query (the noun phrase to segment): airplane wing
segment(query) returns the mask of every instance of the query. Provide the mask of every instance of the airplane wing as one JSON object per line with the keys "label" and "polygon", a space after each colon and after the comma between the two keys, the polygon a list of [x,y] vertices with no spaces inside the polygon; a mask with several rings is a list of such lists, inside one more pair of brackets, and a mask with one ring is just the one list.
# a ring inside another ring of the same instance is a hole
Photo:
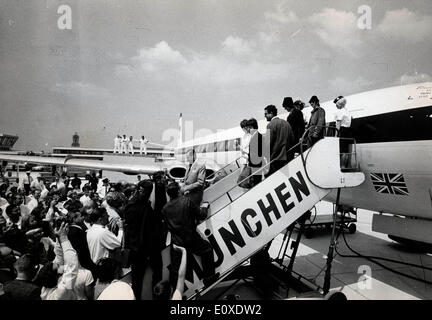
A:
{"label": "airplane wing", "polygon": [[72,157],[60,158],[54,157],[32,156],[9,155],[5,154],[0,154],[0,160],[3,161],[40,164],[73,167],[79,167],[89,169],[122,172],[126,174],[152,174],[157,171],[163,170],[163,164],[145,165],[126,163],[107,163],[102,161],[94,160],[77,159]]}

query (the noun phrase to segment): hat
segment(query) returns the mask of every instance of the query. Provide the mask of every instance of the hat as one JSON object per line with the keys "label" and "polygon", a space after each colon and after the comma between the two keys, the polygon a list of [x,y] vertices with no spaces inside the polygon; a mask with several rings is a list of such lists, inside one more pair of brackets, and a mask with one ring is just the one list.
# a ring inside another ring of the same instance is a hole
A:
{"label": "hat", "polygon": [[292,108],[294,107],[293,103],[293,99],[290,97],[285,97],[282,104],[283,108]]}
{"label": "hat", "polygon": [[309,103],[315,102],[313,103],[319,103],[319,100],[317,96],[315,95],[311,97],[309,101]]}
{"label": "hat", "polygon": [[333,102],[336,104],[337,102],[343,98],[343,96],[337,96],[339,97],[335,98]]}
{"label": "hat", "polygon": [[107,178],[105,178],[101,181],[104,183],[108,183],[109,181],[109,179]]}

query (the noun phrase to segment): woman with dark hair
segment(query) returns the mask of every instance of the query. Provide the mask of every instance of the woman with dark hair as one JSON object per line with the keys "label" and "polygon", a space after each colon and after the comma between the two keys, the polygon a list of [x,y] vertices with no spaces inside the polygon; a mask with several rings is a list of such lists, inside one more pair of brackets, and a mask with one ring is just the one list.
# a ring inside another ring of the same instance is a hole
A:
{"label": "woman with dark hair", "polygon": [[248,159],[249,148],[250,136],[249,130],[247,125],[249,120],[245,119],[240,122],[240,126],[244,133],[243,138],[242,136],[240,144],[241,158],[242,156],[241,162],[242,164],[246,164]]}

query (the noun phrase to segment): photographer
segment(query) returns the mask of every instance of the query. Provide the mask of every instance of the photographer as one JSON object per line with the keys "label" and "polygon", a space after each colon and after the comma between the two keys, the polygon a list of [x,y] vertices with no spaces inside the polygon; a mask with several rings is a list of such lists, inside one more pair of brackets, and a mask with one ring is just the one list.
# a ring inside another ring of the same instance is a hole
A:
{"label": "photographer", "polygon": [[62,222],[60,226],[56,228],[54,232],[57,239],[54,250],[56,255],[54,262],[48,263],[40,269],[35,279],[35,283],[42,287],[41,294],[41,298],[44,300],[75,300],[76,296],[74,292],[74,287],[78,272],[79,265],[77,255],[70,242],[67,236],[68,235],[69,227],[67,223]]}

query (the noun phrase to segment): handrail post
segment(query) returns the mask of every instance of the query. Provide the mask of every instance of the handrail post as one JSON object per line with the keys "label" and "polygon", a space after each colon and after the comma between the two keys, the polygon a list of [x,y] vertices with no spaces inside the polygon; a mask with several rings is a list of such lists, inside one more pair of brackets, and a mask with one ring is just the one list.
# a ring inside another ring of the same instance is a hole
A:
{"label": "handrail post", "polygon": [[327,260],[326,265],[327,266],[324,279],[323,292],[325,296],[329,291],[330,287],[331,273],[331,268],[335,246],[335,230],[336,226],[337,210],[339,204],[340,194],[341,188],[338,188],[336,201],[335,208],[333,214],[333,222],[331,240],[327,256]]}

